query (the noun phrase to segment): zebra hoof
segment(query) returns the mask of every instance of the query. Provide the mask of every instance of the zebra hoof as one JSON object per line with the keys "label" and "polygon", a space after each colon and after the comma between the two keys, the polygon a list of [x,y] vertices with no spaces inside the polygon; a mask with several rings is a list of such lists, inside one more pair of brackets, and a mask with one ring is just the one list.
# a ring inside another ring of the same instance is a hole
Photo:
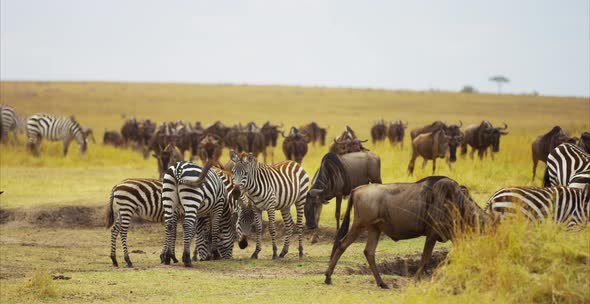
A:
{"label": "zebra hoof", "polygon": [[192,260],[193,262],[197,262],[198,260],[198,258],[196,254],[194,256],[193,254]]}
{"label": "zebra hoof", "polygon": [[238,243],[240,249],[245,249],[248,245],[248,241],[244,239],[242,241],[241,239]]}
{"label": "zebra hoof", "polygon": [[324,283],[327,285],[332,285],[332,281],[330,276],[326,276]]}
{"label": "zebra hoof", "polygon": [[251,257],[251,259],[258,259],[258,253],[253,253]]}
{"label": "zebra hoof", "polygon": [[288,252],[289,251],[284,250],[280,253],[279,258],[284,258],[285,256]]}
{"label": "zebra hoof", "polygon": [[278,258],[279,257],[275,254],[277,253],[274,253],[272,259],[273,260],[277,260]]}
{"label": "zebra hoof", "polygon": [[133,267],[132,263],[128,263],[127,266],[127,268],[133,268]]}

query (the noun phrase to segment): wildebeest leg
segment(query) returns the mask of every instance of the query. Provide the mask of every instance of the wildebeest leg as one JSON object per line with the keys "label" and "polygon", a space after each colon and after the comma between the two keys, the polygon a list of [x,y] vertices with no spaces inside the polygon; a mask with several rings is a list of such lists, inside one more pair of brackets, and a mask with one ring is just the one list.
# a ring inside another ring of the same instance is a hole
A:
{"label": "wildebeest leg", "polygon": [[478,156],[480,160],[483,160],[484,152],[487,150],[485,149],[478,149]]}
{"label": "wildebeest leg", "polygon": [[436,167],[436,158],[437,157],[433,158],[432,163],[433,161],[433,167],[432,174],[434,175]]}
{"label": "wildebeest leg", "polygon": [[413,147],[412,156],[408,166],[408,175],[412,176],[414,169],[415,161],[417,157],[417,153],[416,153],[414,148]]}
{"label": "wildebeest leg", "polygon": [[342,197],[343,196],[339,195],[337,196],[336,197],[336,209],[335,214],[337,226],[337,229],[335,230],[339,230],[340,226],[340,217],[341,209]]}
{"label": "wildebeest leg", "polygon": [[361,226],[355,223],[353,223],[351,228],[344,238],[341,240],[340,245],[336,249],[333,256],[330,260],[329,265],[325,273],[326,278],[325,279],[325,284],[332,284],[331,277],[338,261],[341,256],[345,251],[358,237],[362,231]]}
{"label": "wildebeest leg", "polygon": [[533,158],[533,167],[532,172],[533,170],[532,181],[536,180],[535,179],[536,173],[537,163],[538,165],[538,160],[535,158]]}
{"label": "wildebeest leg", "polygon": [[319,238],[319,225],[320,217],[323,206],[324,205],[320,203],[316,205],[315,212],[316,225],[316,229],[314,229],[311,242],[313,244],[318,242]]}
{"label": "wildebeest leg", "polygon": [[472,161],[474,158],[475,148],[472,147],[470,154],[470,157]]}
{"label": "wildebeest leg", "polygon": [[116,259],[116,242],[117,236],[120,230],[120,226],[118,222],[112,227],[111,232],[111,256],[112,262],[114,267],[118,267],[118,263]]}
{"label": "wildebeest leg", "polygon": [[261,250],[261,246],[262,228],[262,211],[256,208],[255,209],[255,213],[256,235],[256,247],[254,252],[251,257],[252,259],[256,259],[258,258],[258,254]]}
{"label": "wildebeest leg", "polygon": [[423,171],[426,166],[428,160],[425,158],[423,158],[422,169]]}
{"label": "wildebeest leg", "polygon": [[387,289],[389,288],[383,281],[378,271],[377,266],[375,262],[375,252],[379,239],[381,232],[377,227],[371,226],[368,231],[368,236],[366,246],[364,252],[363,252],[369,264],[369,266],[375,278],[377,284],[380,288]]}
{"label": "wildebeest leg", "polygon": [[429,236],[426,239],[425,245],[423,251],[421,259],[420,266],[415,275],[417,277],[416,278],[420,279],[422,275],[423,271],[424,273],[426,263],[430,260],[432,253],[434,247],[436,243],[436,236],[434,233]]}
{"label": "wildebeest leg", "polygon": [[272,259],[274,260],[278,259],[277,253],[276,238],[275,219],[275,215],[274,202],[273,202],[267,211],[268,215],[268,224],[269,230],[271,237],[273,254]]}
{"label": "wildebeest leg", "polygon": [[290,244],[290,239],[292,235],[293,231],[293,221],[290,212],[290,208],[285,208],[281,210],[281,213],[285,227],[285,236],[284,245],[279,257],[282,258],[288,253],[289,246]]}

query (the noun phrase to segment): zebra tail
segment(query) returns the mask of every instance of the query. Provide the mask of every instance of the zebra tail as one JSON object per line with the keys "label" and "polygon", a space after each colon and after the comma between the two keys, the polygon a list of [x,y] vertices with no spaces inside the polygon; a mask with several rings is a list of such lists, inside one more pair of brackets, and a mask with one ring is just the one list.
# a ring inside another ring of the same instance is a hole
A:
{"label": "zebra tail", "polygon": [[545,166],[545,167],[543,179],[543,187],[550,187],[550,181],[548,169],[548,165]]}
{"label": "zebra tail", "polygon": [[113,226],[114,222],[113,202],[114,200],[114,188],[111,192],[109,201],[109,205],[107,207],[105,219],[106,227],[107,229]]}
{"label": "zebra tail", "polygon": [[340,245],[341,241],[347,234],[349,230],[350,222],[350,214],[352,209],[354,194],[354,189],[350,194],[349,198],[346,212],[343,220],[339,230],[338,231],[335,237],[334,243],[330,258],[332,258],[336,250]]}
{"label": "zebra tail", "polygon": [[188,186],[193,187],[197,187],[201,186],[206,179],[206,177],[209,171],[213,165],[213,160],[209,159],[203,168],[197,180],[193,182],[189,181],[184,181],[183,179],[182,183]]}

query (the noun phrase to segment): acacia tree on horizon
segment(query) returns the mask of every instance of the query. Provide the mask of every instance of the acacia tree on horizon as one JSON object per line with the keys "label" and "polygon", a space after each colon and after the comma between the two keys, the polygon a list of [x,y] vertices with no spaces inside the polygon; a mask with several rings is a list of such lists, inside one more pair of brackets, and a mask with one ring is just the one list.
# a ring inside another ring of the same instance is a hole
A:
{"label": "acacia tree on horizon", "polygon": [[502,75],[498,75],[489,78],[489,81],[496,82],[498,87],[498,94],[501,94],[501,88],[502,84],[507,83],[510,81],[508,78]]}

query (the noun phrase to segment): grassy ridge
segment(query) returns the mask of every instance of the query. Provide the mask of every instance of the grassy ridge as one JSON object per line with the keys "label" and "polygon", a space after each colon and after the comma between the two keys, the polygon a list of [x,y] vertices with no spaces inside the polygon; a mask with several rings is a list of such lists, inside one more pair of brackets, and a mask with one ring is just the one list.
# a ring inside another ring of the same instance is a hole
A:
{"label": "grassy ridge", "polygon": [[[241,251],[236,247],[236,260],[201,264],[192,270],[159,266],[157,254],[161,246],[162,228],[157,224],[146,230],[131,229],[129,241],[131,250],[140,249],[147,253],[131,255],[140,271],[112,270],[108,256],[110,231],[26,228],[15,225],[0,225],[0,263],[2,291],[0,302],[29,302],[39,300],[31,293],[27,293],[28,279],[37,270],[49,273],[62,273],[75,277],[70,281],[54,281],[59,296],[45,301],[96,302],[162,301],[185,302],[200,298],[204,301],[237,302],[243,301],[300,303],[302,292],[318,302],[388,302],[397,297],[407,302],[470,300],[479,299],[483,302],[547,302],[555,289],[556,300],[564,302],[590,302],[589,294],[574,291],[588,284],[590,273],[588,258],[590,235],[587,230],[574,234],[548,228],[525,227],[463,242],[451,249],[452,263],[440,270],[433,280],[414,285],[413,281],[385,275],[386,283],[396,282],[403,289],[385,292],[376,289],[371,275],[347,275],[345,269],[365,263],[362,243],[353,244],[343,257],[334,275],[335,285],[329,287],[321,284],[331,247],[328,239],[314,245],[304,244],[307,257],[301,262],[292,256],[280,264],[269,261],[270,243],[264,240],[261,262],[247,259],[252,249]],[[328,138],[334,138],[347,123],[363,138],[369,138],[370,125],[380,117],[408,121],[410,129],[441,119],[448,122],[464,121],[465,126],[486,119],[495,124],[508,123],[510,135],[502,137],[500,150],[494,161],[460,158],[450,171],[442,159],[437,162],[437,174],[446,175],[469,187],[480,205],[497,189],[508,186],[540,184],[543,164],[537,169],[538,179],[531,183],[531,141],[558,124],[576,135],[590,128],[590,99],[509,95],[471,94],[267,86],[237,86],[168,84],[0,82],[0,101],[14,106],[19,114],[26,115],[43,112],[65,115],[74,114],[82,124],[92,127],[99,142],[105,129],[119,130],[125,117],[150,118],[158,122],[179,120],[202,121],[205,126],[219,119],[226,124],[251,121],[261,124],[267,120],[284,124],[285,129],[312,121],[329,127]],[[157,177],[155,159],[144,160],[137,152],[91,144],[86,155],[78,157],[76,145],[72,143],[69,156],[63,158],[61,143],[42,142],[41,158],[34,158],[24,152],[25,137],[20,135],[20,145],[0,145],[0,190],[5,191],[0,198],[1,208],[79,205],[106,205],[109,191],[114,184],[127,177]],[[406,175],[411,149],[408,134],[402,151],[387,144],[365,145],[381,156],[383,182],[413,181],[431,174],[431,163],[422,171],[420,158],[413,177]],[[380,243],[377,254],[378,262],[405,254],[422,252],[423,239],[395,243],[385,240]],[[311,147],[302,164],[310,176],[315,172],[328,147]],[[335,227],[333,203],[324,207],[321,226]],[[284,159],[279,144],[274,156],[277,161]],[[534,283],[514,289],[523,280]],[[173,282],[177,293],[170,290],[168,282]],[[228,288],[219,282],[233,282]],[[229,159],[226,149],[222,160]],[[452,247],[440,243],[437,248]]]}

